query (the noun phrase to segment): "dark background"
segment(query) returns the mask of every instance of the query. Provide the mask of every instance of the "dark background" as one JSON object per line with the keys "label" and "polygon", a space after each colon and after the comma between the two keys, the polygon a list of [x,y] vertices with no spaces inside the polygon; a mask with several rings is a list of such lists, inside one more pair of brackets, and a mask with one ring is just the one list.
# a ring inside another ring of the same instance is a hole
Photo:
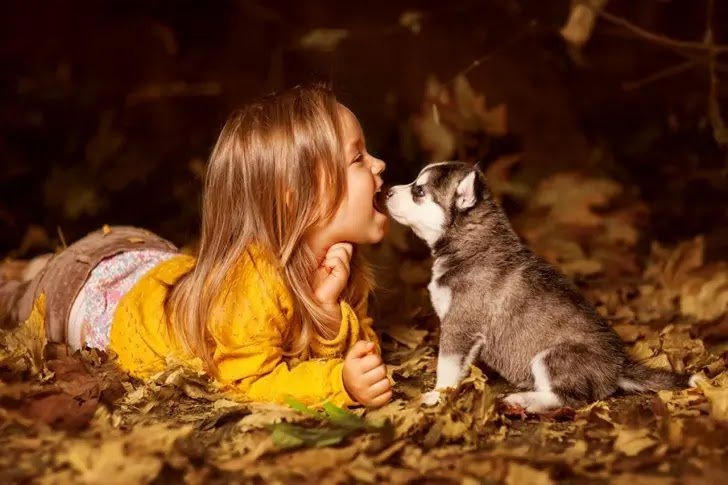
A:
{"label": "dark background", "polygon": [[[436,2],[223,1],[119,1],[4,0],[0,8],[0,253],[22,258],[56,247],[61,235],[69,242],[104,224],[131,224],[146,227],[182,245],[194,238],[198,227],[199,187],[205,159],[229,111],[256,96],[309,80],[331,80],[342,100],[360,117],[371,150],[388,162],[388,183],[404,181],[428,161],[412,132],[411,117],[422,109],[425,79],[431,74],[446,82],[486,54],[483,64],[467,72],[474,89],[485,94],[488,104],[507,104],[511,137],[524,152],[518,177],[533,182],[555,171],[574,170],[607,175],[635,188],[651,209],[650,234],[668,243],[704,231],[713,250],[728,249],[727,156],[715,141],[707,114],[708,76],[705,64],[634,90],[624,85],[685,60],[681,53],[647,41],[601,19],[582,53],[571,53],[557,33],[569,14],[570,1],[508,0]],[[702,41],[706,25],[705,0],[622,0],[609,2],[607,10],[649,30],[680,39]],[[341,28],[349,33],[332,51],[305,48],[299,41],[314,29]],[[716,0],[713,22],[717,42],[728,43],[728,1]],[[399,22],[406,11],[419,12],[419,33]],[[728,80],[728,55],[721,56],[717,75]],[[718,97],[726,114],[727,81],[719,86]],[[498,146],[489,140],[479,140],[487,147]]]}

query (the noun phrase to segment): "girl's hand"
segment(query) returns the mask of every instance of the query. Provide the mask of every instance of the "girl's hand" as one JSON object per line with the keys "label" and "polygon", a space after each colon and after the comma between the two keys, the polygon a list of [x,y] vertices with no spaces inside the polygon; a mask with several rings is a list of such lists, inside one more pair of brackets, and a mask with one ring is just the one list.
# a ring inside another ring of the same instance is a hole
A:
{"label": "girl's hand", "polygon": [[375,344],[371,342],[360,340],[349,351],[344,362],[343,375],[344,385],[348,393],[358,402],[369,407],[380,407],[389,401],[392,396],[391,383],[387,377],[386,368],[380,356],[375,353]]}
{"label": "girl's hand", "polygon": [[353,252],[353,246],[349,243],[336,243],[329,248],[323,261],[314,274],[313,283],[314,295],[325,311],[340,317],[340,308],[338,303],[338,299],[341,293],[347,284],[350,272],[350,263]]}

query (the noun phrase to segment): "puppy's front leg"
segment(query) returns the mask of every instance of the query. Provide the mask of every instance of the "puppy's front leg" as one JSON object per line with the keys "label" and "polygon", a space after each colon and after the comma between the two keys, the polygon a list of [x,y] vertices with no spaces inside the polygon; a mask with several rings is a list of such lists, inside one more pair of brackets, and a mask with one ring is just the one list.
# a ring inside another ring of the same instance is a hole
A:
{"label": "puppy's front leg", "polygon": [[440,398],[440,391],[449,388],[455,388],[464,375],[466,365],[463,364],[466,356],[461,354],[445,353],[441,347],[438,355],[436,385],[434,389],[424,394],[422,398],[423,403],[429,406],[432,406],[438,403]]}
{"label": "puppy's front leg", "polygon": [[478,340],[474,341],[464,333],[456,331],[449,333],[443,325],[438,356],[436,383],[433,390],[423,394],[422,402],[429,406],[437,404],[440,398],[440,391],[457,386],[478,354],[482,343]]}

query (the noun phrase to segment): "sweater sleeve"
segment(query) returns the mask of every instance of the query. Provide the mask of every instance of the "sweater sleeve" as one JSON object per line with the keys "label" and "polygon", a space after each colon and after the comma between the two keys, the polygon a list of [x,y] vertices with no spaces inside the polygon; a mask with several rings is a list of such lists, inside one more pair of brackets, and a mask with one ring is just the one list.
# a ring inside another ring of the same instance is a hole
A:
{"label": "sweater sleeve", "polygon": [[344,388],[342,373],[344,361],[339,358],[306,360],[292,366],[284,360],[283,345],[283,332],[290,323],[293,314],[289,294],[277,281],[272,269],[263,267],[249,268],[235,277],[209,325],[210,333],[216,344],[214,359],[217,369],[217,379],[224,386],[245,400],[284,403],[286,396],[290,396],[308,405],[317,406],[327,401],[341,407],[357,405]]}
{"label": "sweater sleeve", "polygon": [[368,313],[368,295],[365,295],[361,301],[353,305],[350,305],[343,301],[341,302],[342,320],[350,319],[349,327],[354,327],[353,320],[359,321],[357,327],[360,328],[361,338],[375,343],[377,353],[381,355],[381,346],[377,335],[373,328],[373,320]]}

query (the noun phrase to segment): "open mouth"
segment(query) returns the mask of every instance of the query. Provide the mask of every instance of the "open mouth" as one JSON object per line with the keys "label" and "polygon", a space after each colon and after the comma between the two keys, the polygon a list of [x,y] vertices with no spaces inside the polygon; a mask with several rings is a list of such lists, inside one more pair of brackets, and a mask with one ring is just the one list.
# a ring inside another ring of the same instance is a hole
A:
{"label": "open mouth", "polygon": [[374,209],[380,213],[387,214],[387,209],[385,201],[385,197],[386,191],[381,190],[376,192],[373,199],[373,205]]}

